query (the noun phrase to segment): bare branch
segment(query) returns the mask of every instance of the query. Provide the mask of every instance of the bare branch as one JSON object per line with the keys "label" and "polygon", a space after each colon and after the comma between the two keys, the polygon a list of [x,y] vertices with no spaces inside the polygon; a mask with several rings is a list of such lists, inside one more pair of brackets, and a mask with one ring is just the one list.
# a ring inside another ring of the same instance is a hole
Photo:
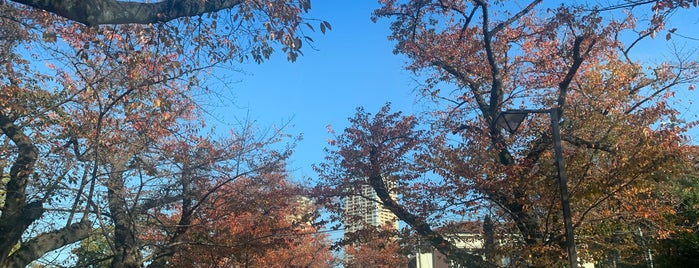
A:
{"label": "bare branch", "polygon": [[34,260],[38,259],[49,251],[57,249],[66,245],[74,243],[88,237],[91,229],[91,223],[88,221],[82,221],[55,231],[44,233],[22,244],[22,246],[14,253],[10,257],[9,262],[7,267],[24,267],[28,265]]}
{"label": "bare branch", "polygon": [[528,5],[523,9],[516,14],[512,16],[506,20],[500,23],[492,29],[491,30],[492,33],[495,33],[501,30],[505,27],[511,24],[520,18],[533,10],[535,6],[539,4],[543,0],[534,0]]}

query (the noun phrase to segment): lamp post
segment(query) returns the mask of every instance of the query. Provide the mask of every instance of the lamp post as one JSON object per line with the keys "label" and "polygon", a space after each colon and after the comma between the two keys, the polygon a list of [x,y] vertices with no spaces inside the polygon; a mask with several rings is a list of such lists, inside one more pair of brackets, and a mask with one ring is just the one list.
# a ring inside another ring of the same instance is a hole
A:
{"label": "lamp post", "polygon": [[559,124],[560,118],[559,111],[555,108],[549,109],[535,109],[507,110],[500,113],[496,120],[496,124],[506,129],[510,134],[514,134],[524,119],[531,113],[548,113],[550,117],[553,139],[553,143],[555,154],[555,158],[559,176],[559,183],[563,213],[565,231],[566,235],[568,256],[569,262],[571,268],[577,268],[577,256],[572,223],[569,196],[563,156],[562,154],[561,139]]}

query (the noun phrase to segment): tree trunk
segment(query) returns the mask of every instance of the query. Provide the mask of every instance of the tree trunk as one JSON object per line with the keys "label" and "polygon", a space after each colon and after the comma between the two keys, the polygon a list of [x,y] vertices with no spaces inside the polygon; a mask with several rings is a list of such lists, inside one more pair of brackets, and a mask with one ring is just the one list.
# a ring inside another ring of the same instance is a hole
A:
{"label": "tree trunk", "polygon": [[115,250],[111,265],[112,268],[137,268],[141,266],[141,258],[137,241],[135,226],[133,215],[129,212],[128,205],[125,198],[126,191],[123,178],[123,173],[127,159],[118,159],[111,164],[113,169],[110,174],[108,184],[108,200],[110,212],[110,216],[115,228],[114,235],[114,246]]}
{"label": "tree trunk", "polygon": [[37,201],[27,203],[26,189],[30,176],[34,171],[34,165],[38,157],[38,150],[28,136],[24,134],[20,128],[4,113],[0,109],[0,132],[10,139],[17,148],[17,155],[10,169],[9,180],[5,187],[6,194],[0,217],[0,267],[7,267],[10,260],[10,252],[19,242],[23,233],[33,222],[40,218],[44,211],[42,203]]}
{"label": "tree trunk", "polygon": [[177,251],[176,245],[181,242],[183,237],[189,228],[192,220],[192,216],[194,212],[192,206],[193,205],[191,184],[192,180],[190,173],[190,169],[188,164],[185,163],[181,177],[182,191],[182,197],[181,202],[182,208],[182,213],[176,229],[165,246],[156,251],[156,256],[152,263],[147,266],[150,268],[163,268],[168,267],[168,263],[171,258]]}

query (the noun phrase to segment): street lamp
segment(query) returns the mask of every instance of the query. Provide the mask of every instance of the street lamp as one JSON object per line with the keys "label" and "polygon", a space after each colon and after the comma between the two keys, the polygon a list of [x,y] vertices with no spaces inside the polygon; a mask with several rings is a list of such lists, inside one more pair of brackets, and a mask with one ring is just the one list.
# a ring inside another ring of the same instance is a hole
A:
{"label": "street lamp", "polygon": [[566,235],[569,263],[571,268],[577,268],[577,256],[571,217],[571,213],[568,189],[563,156],[562,155],[561,138],[559,125],[560,117],[558,110],[555,107],[550,109],[538,109],[534,110],[530,109],[508,110],[501,112],[496,119],[496,124],[501,127],[507,130],[510,134],[514,134],[524,119],[531,113],[548,113],[550,117],[555,155],[559,177],[559,183],[563,213],[565,231]]}

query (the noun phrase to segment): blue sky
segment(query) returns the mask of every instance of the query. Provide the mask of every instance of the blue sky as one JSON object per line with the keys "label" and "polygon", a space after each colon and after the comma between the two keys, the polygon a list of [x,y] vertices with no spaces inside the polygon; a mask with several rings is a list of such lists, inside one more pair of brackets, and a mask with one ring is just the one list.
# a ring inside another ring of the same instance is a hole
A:
{"label": "blue sky", "polygon": [[[403,57],[392,54],[393,44],[386,39],[389,34],[388,21],[373,23],[370,19],[371,12],[377,5],[375,1],[313,1],[312,11],[308,17],[322,19],[330,22],[333,28],[324,35],[310,32],[316,50],[305,48],[295,63],[288,62],[282,53],[274,54],[270,60],[261,64],[250,63],[240,66],[242,74],[234,74],[235,80],[228,84],[235,106],[218,109],[215,113],[228,117],[232,114],[240,118],[248,117],[256,122],[258,127],[263,129],[275,125],[282,125],[289,121],[292,125],[287,132],[291,134],[303,134],[303,140],[298,143],[289,165],[295,180],[316,176],[310,165],[321,162],[324,156],[323,148],[327,145],[326,139],[332,137],[327,131],[327,124],[340,133],[348,124],[348,118],[354,115],[356,107],[362,106],[374,113],[389,100],[394,110],[411,111],[416,95],[412,93],[416,85],[412,76],[402,68],[405,62]],[[223,131],[224,125],[217,128]]]}
{"label": "blue sky", "polygon": [[[370,20],[371,12],[379,5],[374,1],[313,1],[311,12],[307,17],[327,20],[332,24],[332,30],[323,35],[318,32],[309,34],[314,40],[315,50],[306,47],[295,63],[288,62],[282,53],[274,54],[270,60],[260,64],[250,63],[239,66],[241,73],[236,72],[226,83],[232,97],[233,105],[212,112],[224,122],[234,122],[234,118],[254,120],[260,129],[292,123],[286,132],[293,135],[303,134],[303,140],[299,142],[289,164],[294,180],[317,177],[310,164],[322,162],[327,138],[331,137],[325,126],[330,125],[339,133],[348,125],[348,118],[354,115],[356,107],[363,106],[369,112],[374,113],[389,100],[394,110],[409,113],[418,112],[415,89],[417,85],[412,74],[403,70],[406,59],[392,53],[393,43],[387,40],[389,33],[388,21],[384,20],[374,23]],[[666,28],[679,27],[678,33],[692,37],[699,37],[699,14],[693,9],[681,11]],[[670,43],[665,40],[663,34],[637,51],[651,58],[671,56],[668,51]],[[697,120],[697,110],[691,102],[697,92],[692,92],[681,98],[681,105],[688,113],[684,116],[689,120]],[[675,37],[674,41],[688,51],[699,46],[699,42]],[[218,130],[224,130],[227,126],[219,125]],[[695,143],[699,142],[694,133]]]}

